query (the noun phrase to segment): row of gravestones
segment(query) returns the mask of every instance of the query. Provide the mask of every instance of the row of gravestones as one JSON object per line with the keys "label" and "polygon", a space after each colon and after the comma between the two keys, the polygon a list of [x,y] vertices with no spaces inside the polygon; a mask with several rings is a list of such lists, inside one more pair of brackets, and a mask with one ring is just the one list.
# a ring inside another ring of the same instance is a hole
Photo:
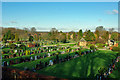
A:
{"label": "row of gravestones", "polygon": [[[28,58],[22,59],[22,58],[19,60],[14,61],[10,60],[9,62],[5,61],[3,62],[3,66],[7,66],[15,64],[24,63],[22,62],[32,61],[43,58],[53,56],[56,54],[54,53],[52,54],[48,53],[48,56],[46,53],[44,56],[40,56],[40,55]],[[64,51],[60,53],[66,53]],[[72,52],[74,51],[73,49]],[[77,48],[76,50],[78,50]]]}
{"label": "row of gravestones", "polygon": [[[28,53],[29,55],[37,53],[48,52],[60,50],[60,48],[58,49],[52,49],[44,50],[40,48],[42,50],[40,51],[35,51],[35,52],[33,51],[37,49],[31,49]],[[24,53],[20,54],[21,50],[16,51],[18,50],[14,51],[19,53],[18,54],[17,56],[15,52],[13,55],[5,55],[3,59],[13,58],[19,56],[23,56],[27,54],[22,51]],[[66,47],[65,47],[61,49],[66,49]]]}
{"label": "row of gravestones", "polygon": [[[55,53],[51,54],[50,53],[46,54],[42,56],[39,55],[37,56],[32,57],[32,56],[29,58],[24,58],[26,59],[20,58],[20,60],[12,61],[13,60],[7,61],[3,61],[3,65],[1,66],[7,66],[15,64],[24,63],[22,62],[32,61],[43,58],[53,56],[55,55]],[[73,49],[72,51],[74,51]],[[62,51],[61,53],[63,53]],[[64,53],[65,53],[65,52],[64,51]],[[24,53],[24,55],[25,55],[25,54]]]}
{"label": "row of gravestones", "polygon": [[[58,57],[58,59],[49,60],[49,62],[42,63],[41,61],[37,64],[36,65],[35,68],[33,67],[32,71],[35,71],[47,67],[47,66],[52,66],[53,64],[61,63],[61,62],[65,62],[73,59],[80,56],[78,52],[75,53],[75,55],[72,56],[72,55],[70,56],[70,55],[66,56],[65,58],[60,58]],[[82,55],[88,54],[88,53],[93,53],[94,51],[93,50],[88,50],[88,51],[82,52]],[[29,70],[28,68],[25,68]],[[95,50],[96,51],[96,50]]]}
{"label": "row of gravestones", "polygon": [[120,57],[117,57],[113,60],[112,58],[112,64],[110,64],[108,69],[107,69],[105,73],[104,71],[104,73],[97,76],[97,79],[104,79],[108,77],[112,72],[115,68],[116,63],[120,60],[118,58]]}

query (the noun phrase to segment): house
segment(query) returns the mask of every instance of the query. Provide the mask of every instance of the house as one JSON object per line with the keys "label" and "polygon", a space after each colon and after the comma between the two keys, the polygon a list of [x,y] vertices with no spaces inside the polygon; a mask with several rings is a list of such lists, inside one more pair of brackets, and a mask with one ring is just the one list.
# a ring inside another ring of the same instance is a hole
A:
{"label": "house", "polygon": [[73,39],[73,34],[71,34],[70,37],[70,39]]}
{"label": "house", "polygon": [[87,42],[84,38],[81,38],[81,39],[78,43],[79,46],[86,46]]}

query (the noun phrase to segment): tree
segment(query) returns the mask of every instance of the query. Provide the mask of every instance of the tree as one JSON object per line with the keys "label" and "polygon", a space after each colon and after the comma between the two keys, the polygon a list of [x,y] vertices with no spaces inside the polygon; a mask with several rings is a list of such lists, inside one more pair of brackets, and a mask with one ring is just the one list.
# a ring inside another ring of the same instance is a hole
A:
{"label": "tree", "polygon": [[31,43],[34,39],[33,36],[29,36],[29,40]]}
{"label": "tree", "polygon": [[[96,26],[96,31],[100,32],[99,33],[98,37],[99,36],[102,36],[106,30],[104,30],[106,29],[102,27],[104,26],[98,26],[97,28]],[[98,33],[97,32],[97,34],[98,34]]]}
{"label": "tree", "polygon": [[6,39],[6,41],[11,39],[11,31],[9,29],[8,32],[4,34],[3,40],[5,41]]}
{"label": "tree", "polygon": [[52,28],[50,31],[49,35],[51,40],[52,40],[56,41],[58,38],[58,34],[59,34],[57,29],[56,28]]}
{"label": "tree", "polygon": [[95,33],[99,39],[99,31],[97,30],[96,29]]}
{"label": "tree", "polygon": [[61,42],[66,43],[66,34],[64,33],[60,34],[59,35],[58,40]]}
{"label": "tree", "polygon": [[68,32],[68,41],[70,38],[70,34]]}
{"label": "tree", "polygon": [[24,28],[23,30],[26,32],[29,32],[29,29],[25,27]]}
{"label": "tree", "polygon": [[104,29],[103,26],[100,26],[96,27],[96,31],[97,29],[100,33],[100,31],[105,31],[105,27]]}
{"label": "tree", "polygon": [[11,34],[11,40],[14,40],[15,39],[15,35],[13,34]]}
{"label": "tree", "polygon": [[32,27],[31,30],[32,33],[35,33],[36,32],[36,28],[34,27]]}
{"label": "tree", "polygon": [[55,33],[59,31],[55,28],[53,28],[50,30],[51,33]]}
{"label": "tree", "polygon": [[115,40],[116,42],[118,39],[118,33],[117,32],[113,32],[111,35],[111,39]]}
{"label": "tree", "polygon": [[15,33],[15,41],[19,41],[19,38],[17,33]]}
{"label": "tree", "polygon": [[77,33],[73,32],[73,40],[76,40],[76,34]]}
{"label": "tree", "polygon": [[102,38],[105,40],[103,41],[108,41],[109,37],[109,32],[107,31],[103,33],[105,34],[102,35]]}
{"label": "tree", "polygon": [[38,41],[39,40],[39,36],[37,35],[35,35],[35,41]]}
{"label": "tree", "polygon": [[83,36],[83,35],[81,28],[78,33],[78,36],[80,40]]}
{"label": "tree", "polygon": [[95,41],[95,37],[94,33],[89,30],[85,33],[85,39],[88,41]]}
{"label": "tree", "polygon": [[114,28],[109,28],[109,32],[111,35],[114,30]]}

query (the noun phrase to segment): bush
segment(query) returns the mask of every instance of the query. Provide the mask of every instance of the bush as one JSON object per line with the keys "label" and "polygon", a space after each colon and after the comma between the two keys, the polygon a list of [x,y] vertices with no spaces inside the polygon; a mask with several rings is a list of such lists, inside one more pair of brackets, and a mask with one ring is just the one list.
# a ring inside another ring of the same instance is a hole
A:
{"label": "bush", "polygon": [[98,50],[97,49],[94,45],[91,45],[90,48],[92,50],[96,50],[94,49]]}
{"label": "bush", "polygon": [[21,44],[21,42],[17,42],[17,44]]}
{"label": "bush", "polygon": [[26,48],[26,46],[22,44],[18,47],[21,49],[25,50]]}
{"label": "bush", "polygon": [[120,48],[118,47],[114,47],[113,46],[112,51],[120,51]]}
{"label": "bush", "polygon": [[94,44],[87,44],[88,47],[92,46]]}
{"label": "bush", "polygon": [[74,46],[76,44],[69,44],[69,46]]}
{"label": "bush", "polygon": [[95,45],[99,48],[101,48],[105,46],[105,44],[98,43]]}
{"label": "bush", "polygon": [[9,47],[12,49],[18,48],[17,47],[17,45],[13,44],[12,43]]}
{"label": "bush", "polygon": [[96,46],[92,45],[91,44],[90,49],[94,50],[96,48],[94,47]]}
{"label": "bush", "polygon": [[116,56],[120,56],[120,52],[116,54],[118,55]]}

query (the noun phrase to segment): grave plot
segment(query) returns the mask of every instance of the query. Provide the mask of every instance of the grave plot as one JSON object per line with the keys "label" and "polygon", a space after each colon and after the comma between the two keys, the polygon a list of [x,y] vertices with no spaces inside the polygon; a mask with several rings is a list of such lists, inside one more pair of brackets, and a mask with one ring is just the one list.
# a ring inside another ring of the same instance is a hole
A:
{"label": "grave plot", "polygon": [[[7,64],[13,65],[14,64],[18,64],[19,63],[31,61],[36,60],[42,58],[44,58],[48,56],[48,53],[39,53],[41,54],[28,55],[20,57],[14,58],[4,59],[1,61],[7,61],[9,63]],[[57,51],[53,51],[49,52],[50,56],[54,56],[55,53],[59,51],[59,52],[63,51],[61,52],[68,50],[66,49],[61,49]],[[13,61],[13,63],[11,64],[10,63],[10,61]]]}
{"label": "grave plot", "polygon": [[[68,53],[70,52],[67,53],[58,55],[58,59],[57,60],[57,56],[45,57],[47,58],[39,59],[34,61],[28,62],[17,64],[10,66],[7,67],[14,67],[15,68],[22,69],[22,70],[26,67],[30,69],[31,71],[32,69],[37,67],[37,63],[38,65],[41,61],[43,63],[44,67],[48,66],[44,64],[50,64],[50,60],[52,60],[53,64],[55,64],[68,61],[71,59],[77,58],[74,56],[76,56],[76,52],[72,52]],[[84,52],[85,50],[85,49],[83,50]],[[88,49],[86,49],[86,50],[87,50]],[[77,55],[78,55],[78,54],[77,53]],[[69,57],[68,58],[68,56],[69,56]],[[31,66],[31,64],[32,64],[32,65]],[[23,67],[23,65],[24,65],[24,66]]]}

